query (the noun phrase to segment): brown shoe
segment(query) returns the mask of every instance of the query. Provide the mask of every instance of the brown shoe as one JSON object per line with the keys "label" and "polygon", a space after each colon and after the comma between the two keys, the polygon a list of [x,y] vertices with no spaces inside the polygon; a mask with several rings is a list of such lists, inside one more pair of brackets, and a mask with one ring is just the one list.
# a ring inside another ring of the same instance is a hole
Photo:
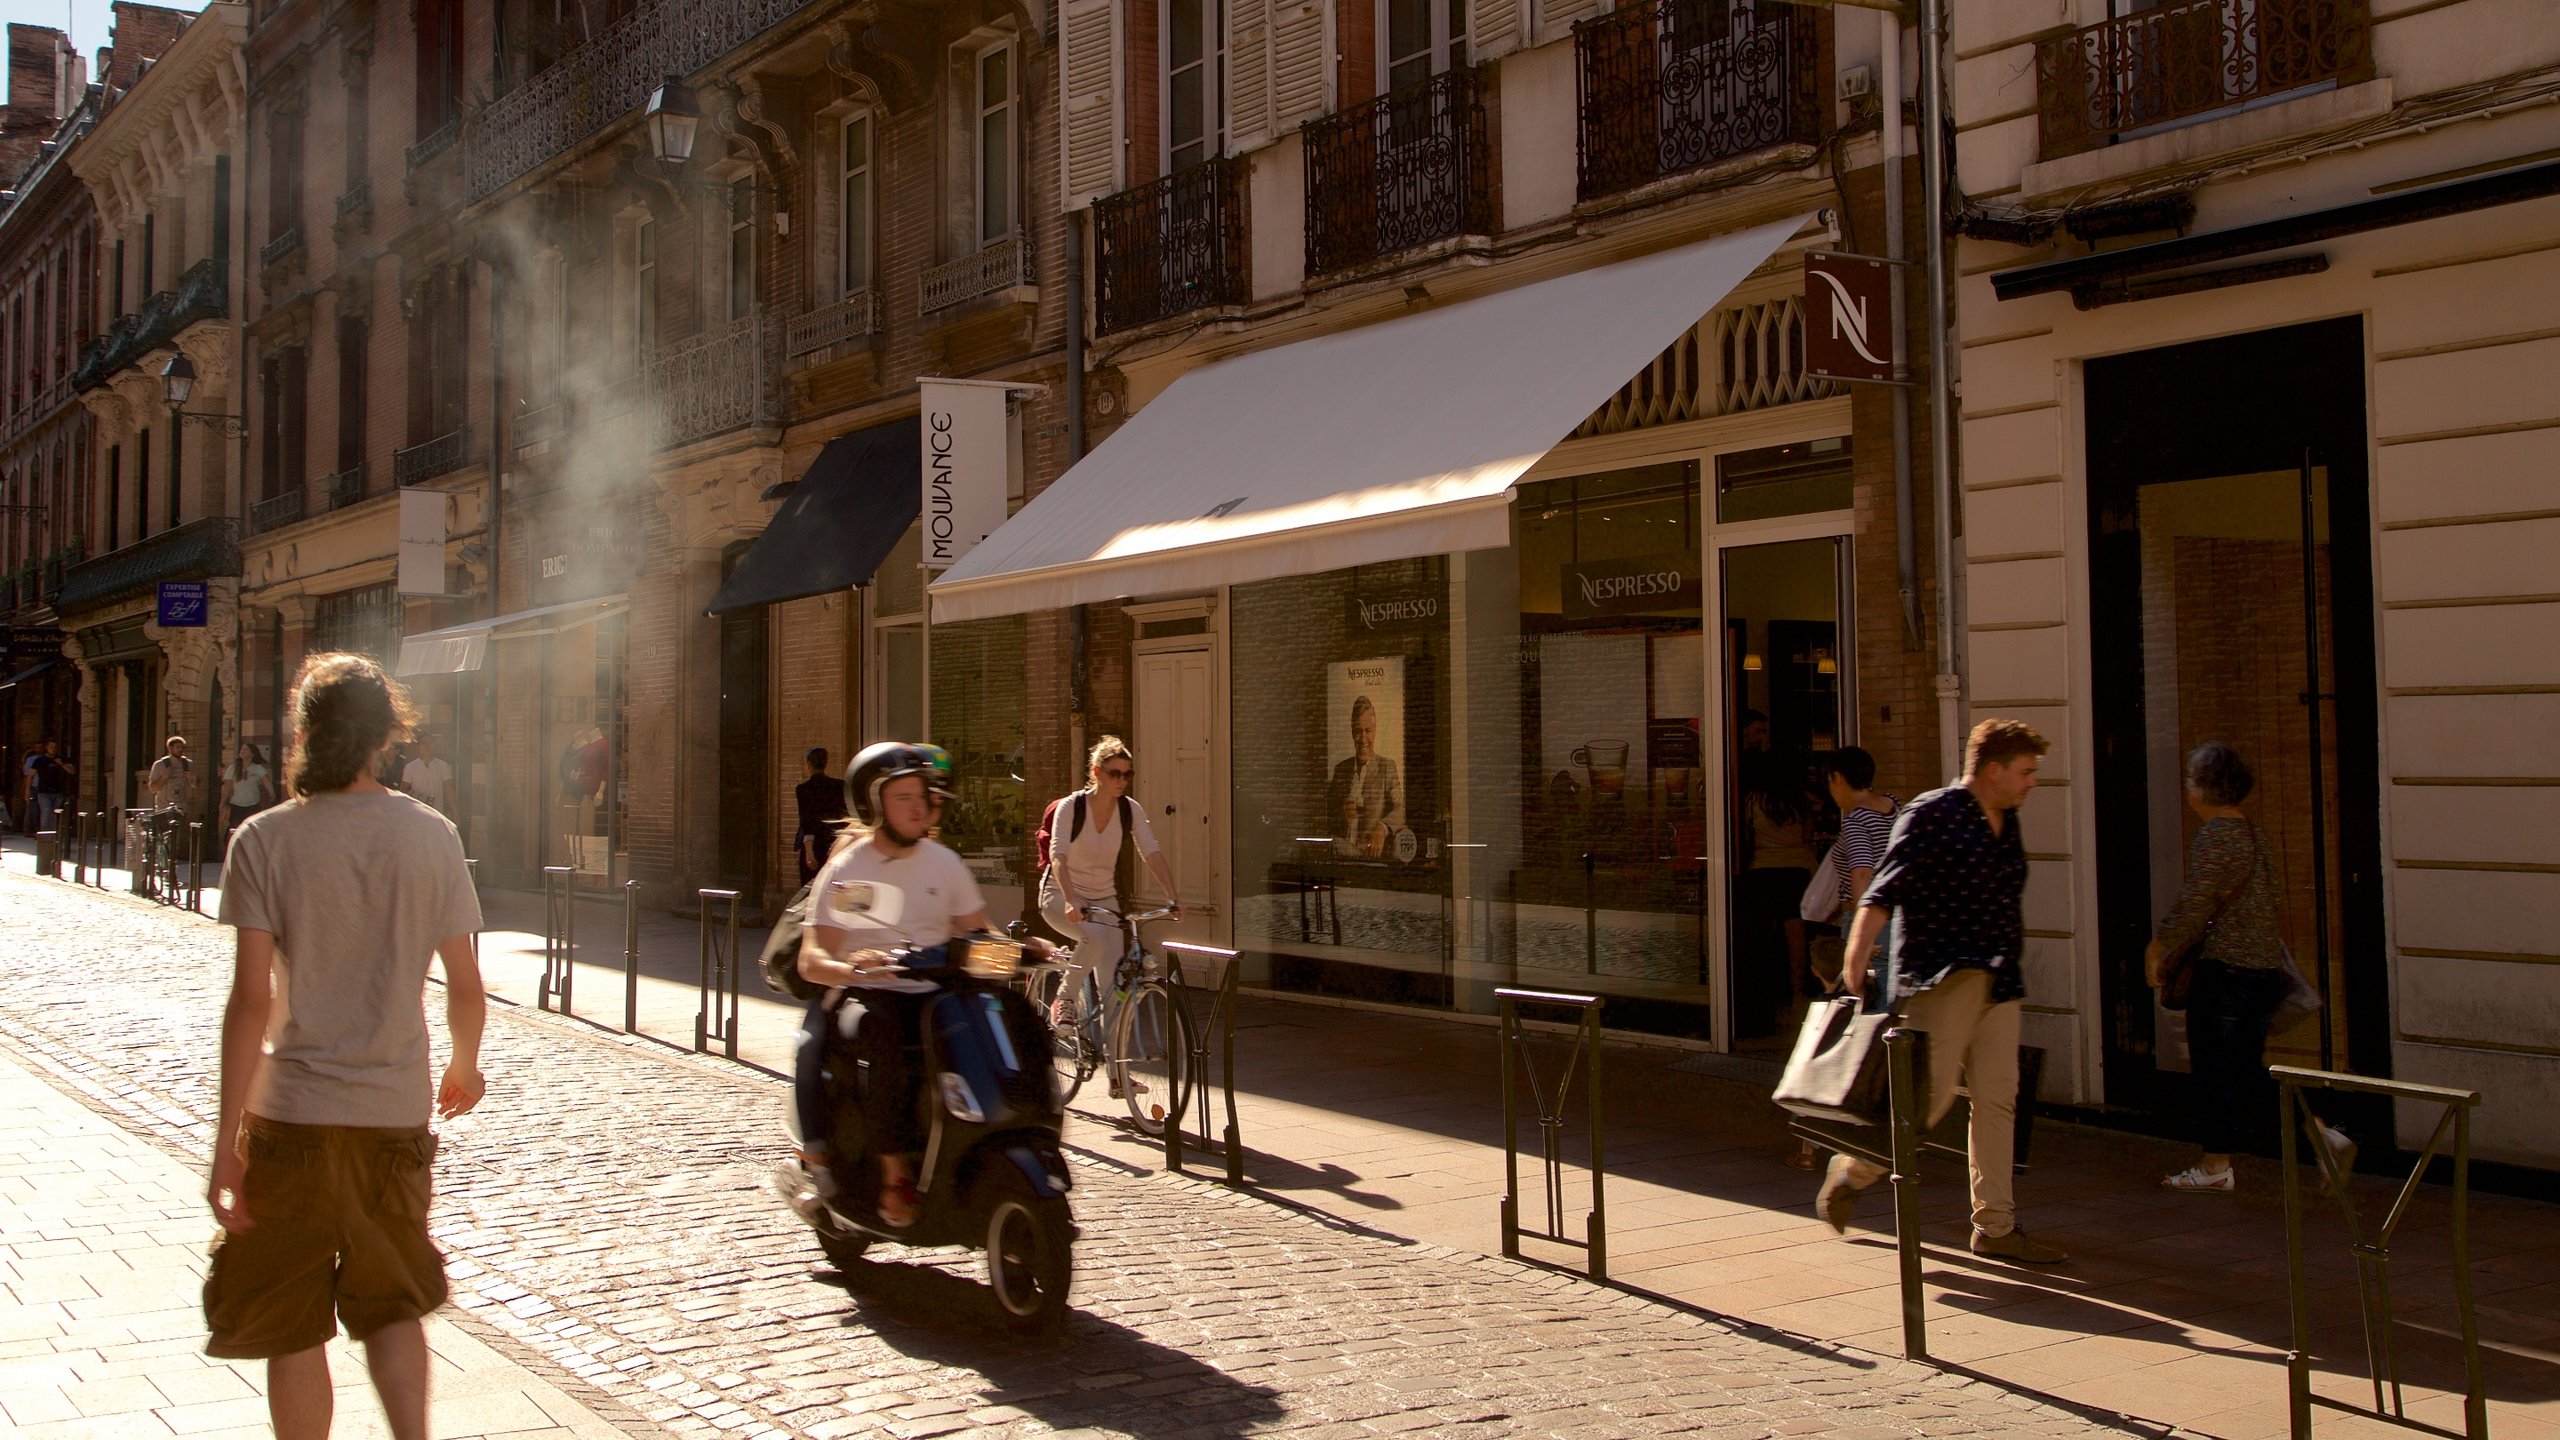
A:
{"label": "brown shoe", "polygon": [[2006,1260],[2021,1264],[2042,1266],[2064,1264],[2070,1259],[2066,1251],[2034,1240],[2023,1231],[2015,1229],[2003,1235],[1990,1236],[1977,1229],[1973,1233],[1970,1245],[1971,1252],[1982,1257]]}
{"label": "brown shoe", "polygon": [[1844,1234],[1854,1217],[1858,1190],[1849,1177],[1849,1157],[1835,1155],[1830,1163],[1824,1180],[1817,1193],[1816,1202],[1817,1214],[1838,1233]]}

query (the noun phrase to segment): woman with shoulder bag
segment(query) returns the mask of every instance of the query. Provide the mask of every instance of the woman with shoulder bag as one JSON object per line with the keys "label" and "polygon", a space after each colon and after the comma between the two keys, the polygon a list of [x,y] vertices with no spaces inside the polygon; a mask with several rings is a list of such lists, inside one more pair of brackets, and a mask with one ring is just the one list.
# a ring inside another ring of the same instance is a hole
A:
{"label": "woman with shoulder bag", "polygon": [[[2195,1165],[2163,1179],[2164,1188],[2193,1193],[2232,1193],[2237,1185],[2230,1158],[2259,1132],[2268,1075],[2263,1053],[2270,1026],[2292,983],[2289,958],[2278,930],[2283,902],[2280,883],[2261,834],[2240,808],[2254,786],[2254,776],[2239,752],[2222,742],[2206,742],[2186,757],[2184,789],[2188,805],[2203,822],[2191,845],[2180,895],[2145,953],[2146,976],[2168,1009],[2185,1009],[2199,1143],[2205,1151]],[[2331,1149],[2339,1175],[2352,1165],[2354,1144],[2339,1132],[2315,1121],[2316,1139]]]}

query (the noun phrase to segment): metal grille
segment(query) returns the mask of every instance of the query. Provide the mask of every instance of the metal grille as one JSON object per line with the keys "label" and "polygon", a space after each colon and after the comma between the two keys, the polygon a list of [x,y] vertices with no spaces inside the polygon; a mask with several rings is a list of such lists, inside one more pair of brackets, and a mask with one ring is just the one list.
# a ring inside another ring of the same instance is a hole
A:
{"label": "metal grille", "polygon": [[302,232],[298,224],[273,237],[260,248],[261,266],[272,267],[298,251],[304,245]]}
{"label": "metal grille", "polygon": [[1241,159],[1221,156],[1095,202],[1097,261],[1096,303],[1098,333],[1124,330],[1210,306],[1244,304],[1249,298],[1249,249],[1245,218],[1245,168]]}
{"label": "metal grille", "polygon": [[928,269],[920,279],[920,308],[927,313],[974,298],[1034,282],[1031,247],[1027,238],[1016,235],[983,247],[968,256]]}
{"label": "metal grille", "polygon": [[779,423],[778,357],[769,353],[782,328],[760,312],[661,349],[649,362],[646,380],[646,406],[653,445],[666,448],[747,426]]}
{"label": "metal grille", "polygon": [[461,136],[461,120],[457,117],[448,121],[407,148],[405,157],[407,168],[413,171],[425,165],[452,147]]}
{"label": "metal grille", "polygon": [[393,467],[395,485],[405,486],[422,483],[460,468],[466,463],[470,428],[465,424],[430,440],[395,452]]}
{"label": "metal grille", "polygon": [[297,488],[252,504],[249,528],[254,532],[270,531],[299,521],[304,515],[304,494]]}
{"label": "metal grille", "polygon": [[1815,20],[1795,5],[1767,0],[1654,0],[1583,22],[1575,27],[1579,93],[1578,196],[1593,200],[1790,141],[1811,144],[1818,138],[1822,113]]}
{"label": "metal grille", "polygon": [[877,293],[866,288],[834,303],[793,318],[788,323],[785,347],[786,354],[796,357],[824,347],[870,336],[879,329]]}
{"label": "metal grille", "polygon": [[1816,399],[1834,393],[1834,384],[1805,374],[1803,300],[1797,295],[1713,312],[1660,354],[1572,433],[1580,437],[1623,432]]}
{"label": "metal grille", "polygon": [[1304,128],[1307,170],[1306,270],[1311,276],[1332,273],[1439,240],[1491,233],[1489,141],[1479,70],[1461,67],[1307,124]]}
{"label": "metal grille", "polygon": [[315,598],[312,617],[313,647],[316,651],[361,653],[386,661],[394,654],[405,627],[403,611],[393,583],[387,583]]}
{"label": "metal grille", "polygon": [[324,482],[331,509],[343,509],[361,502],[365,497],[367,474],[365,465],[361,462],[354,467],[329,477]]}
{"label": "metal grille", "polygon": [[2039,42],[2037,56],[2041,157],[2048,160],[2100,148],[2127,134],[2328,81],[2344,83],[2368,78],[2374,72],[2368,0],[2185,0],[2117,18]]}

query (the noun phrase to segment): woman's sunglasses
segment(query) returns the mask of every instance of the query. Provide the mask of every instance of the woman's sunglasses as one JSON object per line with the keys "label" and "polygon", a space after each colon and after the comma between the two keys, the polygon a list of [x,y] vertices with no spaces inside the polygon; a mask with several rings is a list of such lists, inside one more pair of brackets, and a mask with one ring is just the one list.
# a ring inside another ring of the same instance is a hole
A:
{"label": "woman's sunglasses", "polygon": [[1134,774],[1134,767],[1104,767],[1099,772],[1102,776],[1115,780],[1124,782],[1132,778]]}

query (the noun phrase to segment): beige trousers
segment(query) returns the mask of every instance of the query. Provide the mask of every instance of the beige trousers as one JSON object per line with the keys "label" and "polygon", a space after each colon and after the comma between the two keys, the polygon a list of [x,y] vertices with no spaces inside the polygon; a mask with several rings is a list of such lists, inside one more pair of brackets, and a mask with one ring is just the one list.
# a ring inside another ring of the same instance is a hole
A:
{"label": "beige trousers", "polygon": [[[2022,1002],[1990,1003],[1992,974],[1981,969],[1965,969],[1910,999],[1904,1008],[1905,1024],[1928,1034],[1928,1126],[1933,1129],[1951,1109],[1960,1079],[1971,1102],[1968,1142],[1972,1223],[1984,1236],[1997,1237],[2016,1229],[2013,1168]],[[1885,1177],[1885,1168],[1844,1156],[1838,1157],[1852,1183],[1862,1189]]]}

